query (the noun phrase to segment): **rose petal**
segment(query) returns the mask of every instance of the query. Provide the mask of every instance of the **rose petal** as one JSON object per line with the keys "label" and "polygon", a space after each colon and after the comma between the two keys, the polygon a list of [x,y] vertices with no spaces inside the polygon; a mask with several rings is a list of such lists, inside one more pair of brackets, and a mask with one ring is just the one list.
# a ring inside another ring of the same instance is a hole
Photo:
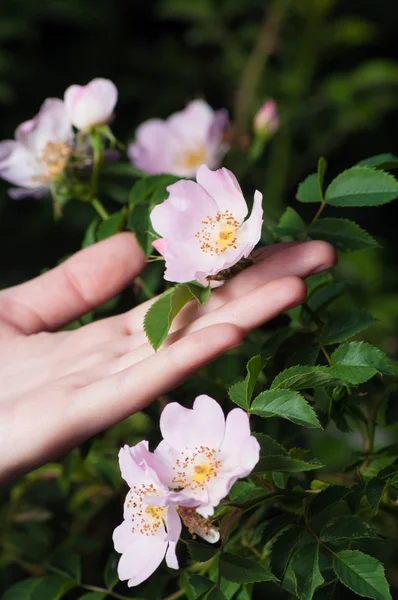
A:
{"label": "rose petal", "polygon": [[239,223],[242,223],[248,211],[246,202],[243,196],[240,186],[232,172],[227,169],[223,168],[216,171],[211,171],[206,165],[202,165],[197,172],[197,181],[216,202],[221,213],[228,210]]}
{"label": "rose petal", "polygon": [[161,527],[156,534],[147,536],[142,535],[138,535],[133,538],[131,543],[124,552],[118,564],[118,573],[119,577],[122,581],[128,579],[128,586],[130,587],[138,585],[144,581],[158,568],[164,557],[167,549],[168,543],[165,538],[165,531]]}

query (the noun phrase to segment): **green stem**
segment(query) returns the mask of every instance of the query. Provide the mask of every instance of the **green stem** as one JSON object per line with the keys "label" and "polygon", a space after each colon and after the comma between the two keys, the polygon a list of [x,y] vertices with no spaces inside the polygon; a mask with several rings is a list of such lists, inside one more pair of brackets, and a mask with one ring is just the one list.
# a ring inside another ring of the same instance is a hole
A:
{"label": "green stem", "polygon": [[323,198],[320,205],[318,210],[311,222],[308,226],[305,233],[304,240],[306,241],[308,237],[310,228],[315,224],[322,214],[326,206],[326,202],[324,198]]}
{"label": "green stem", "polygon": [[147,299],[151,299],[155,297],[155,295],[150,289],[143,279],[140,277],[136,277],[135,280],[136,283],[138,283],[144,293],[147,298]]}
{"label": "green stem", "polygon": [[88,591],[104,593],[118,600],[134,600],[130,597],[127,597],[112,591],[105,588],[90,585],[84,584],[80,584],[80,587]]}
{"label": "green stem", "polygon": [[109,214],[106,210],[102,203],[96,198],[91,199],[91,203],[93,207],[104,221],[108,219],[109,218]]}

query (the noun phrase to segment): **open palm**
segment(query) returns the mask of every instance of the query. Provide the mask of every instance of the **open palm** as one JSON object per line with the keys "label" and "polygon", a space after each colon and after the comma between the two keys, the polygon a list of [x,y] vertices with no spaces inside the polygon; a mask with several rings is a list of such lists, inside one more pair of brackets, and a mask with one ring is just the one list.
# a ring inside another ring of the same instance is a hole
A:
{"label": "open palm", "polygon": [[52,332],[116,295],[145,268],[145,260],[132,234],[123,233],[81,251],[53,270],[31,281],[0,292],[0,480],[4,480],[40,465],[144,407],[161,394],[172,388],[187,376],[218,355],[239,344],[249,331],[304,300],[306,291],[302,278],[331,266],[337,261],[334,250],[325,242],[309,242],[301,244],[283,244],[267,247],[260,252],[261,260],[214,292],[208,302],[200,309],[196,303],[189,303],[175,321],[173,332],[161,350],[155,354],[148,343],[142,328],[143,318],[150,303],[145,303],[124,314],[100,320],[73,331]]}

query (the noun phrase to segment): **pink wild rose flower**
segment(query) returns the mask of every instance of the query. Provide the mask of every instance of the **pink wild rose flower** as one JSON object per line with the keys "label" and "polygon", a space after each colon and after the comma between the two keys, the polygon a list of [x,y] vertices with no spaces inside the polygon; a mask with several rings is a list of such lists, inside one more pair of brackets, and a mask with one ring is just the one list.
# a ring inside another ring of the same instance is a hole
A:
{"label": "pink wild rose flower", "polygon": [[64,97],[65,104],[68,117],[71,123],[79,130],[87,130],[99,125],[107,124],[112,117],[118,96],[118,92],[115,85],[112,81],[101,78],[96,78],[85,86],[75,85],[70,86],[66,91]]}
{"label": "pink wild rose flower", "polygon": [[[190,506],[197,502],[177,492],[170,492],[164,481],[163,473],[166,468],[148,448],[148,442],[144,441],[131,448],[126,446],[119,451],[119,460],[122,476],[131,488],[126,498],[124,506],[124,521],[114,530],[113,539],[116,551],[122,554],[118,566],[118,575],[121,580],[128,580],[129,587],[138,585],[148,578],[157,568],[165,557],[168,568],[178,569],[178,561],[176,555],[176,546],[182,530],[181,518],[192,532],[197,533],[209,541],[216,542],[219,538],[218,532]],[[155,503],[155,498],[161,498],[162,507]]]}
{"label": "pink wild rose flower", "polygon": [[[196,510],[204,519],[214,514],[214,509],[229,492],[236,480],[248,476],[259,460],[259,445],[255,437],[251,435],[248,416],[244,411],[238,408],[232,410],[225,419],[222,409],[216,401],[208,396],[202,395],[196,398],[192,409],[188,409],[177,403],[169,403],[161,414],[160,425],[163,440],[155,450],[156,457],[166,466],[162,478],[169,488],[179,489],[178,495],[183,494],[197,503]],[[156,499],[157,503],[161,504],[161,499]]]}
{"label": "pink wild rose flower", "polygon": [[172,114],[167,120],[151,119],[141,124],[137,129],[135,142],[130,145],[128,151],[131,162],[138,168],[150,174],[168,173],[181,177],[194,177],[200,165],[205,164],[214,170],[218,167],[229,147],[224,140],[224,133],[228,123],[228,113],[224,110],[215,111],[203,100],[193,100],[183,111]]}
{"label": "pink wild rose flower", "polygon": [[224,168],[212,172],[206,165],[202,165],[197,172],[197,183],[190,181],[180,181],[168,187],[169,196],[164,202],[153,209],[151,216],[152,228],[162,237],[153,242],[153,246],[165,258],[166,266],[164,278],[169,281],[181,283],[196,280],[205,284],[207,278],[233,266],[243,258],[247,258],[260,239],[263,220],[262,195],[259,191],[255,192],[252,212],[249,218],[245,221],[248,211],[247,205],[238,182],[233,174]]}
{"label": "pink wild rose flower", "polygon": [[67,116],[64,103],[59,99],[49,98],[43,104],[38,114],[32,119],[21,124],[15,132],[15,140],[7,140],[0,142],[0,177],[19,187],[9,190],[10,197],[19,198],[29,196],[40,197],[46,194],[53,180],[62,176],[69,157],[73,149],[73,131]]}

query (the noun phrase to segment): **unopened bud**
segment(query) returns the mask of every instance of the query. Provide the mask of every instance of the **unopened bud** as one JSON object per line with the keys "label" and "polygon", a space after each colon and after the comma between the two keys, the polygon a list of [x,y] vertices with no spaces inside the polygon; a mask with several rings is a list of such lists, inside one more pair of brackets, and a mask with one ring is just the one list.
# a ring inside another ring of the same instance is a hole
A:
{"label": "unopened bud", "polygon": [[253,128],[256,135],[262,135],[269,136],[275,133],[279,126],[279,119],[277,105],[275,101],[270,99],[265,102],[257,112],[254,118],[253,124]]}

